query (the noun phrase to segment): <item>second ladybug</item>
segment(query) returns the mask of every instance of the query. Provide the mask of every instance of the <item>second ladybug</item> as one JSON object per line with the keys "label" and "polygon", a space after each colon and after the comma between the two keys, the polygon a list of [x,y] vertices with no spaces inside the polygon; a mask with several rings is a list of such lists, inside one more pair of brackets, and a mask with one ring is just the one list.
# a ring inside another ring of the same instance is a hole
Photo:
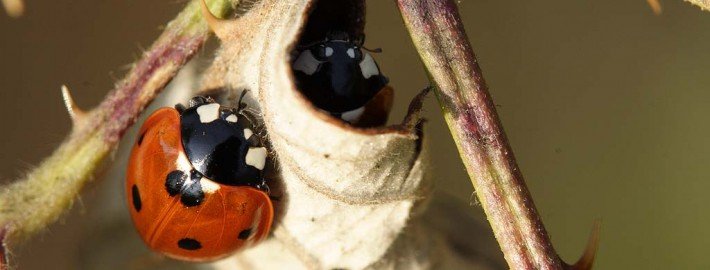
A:
{"label": "second ladybug", "polygon": [[374,103],[375,110],[379,115],[383,109],[385,114],[377,117],[385,119],[391,105],[392,89],[387,88],[388,78],[381,74],[379,67],[371,55],[363,50],[364,37],[351,37],[348,33],[341,31],[331,31],[322,40],[299,46],[293,53],[292,67],[298,89],[317,107],[344,121],[352,123],[360,122],[363,115],[367,114],[368,105],[383,92],[388,92]]}
{"label": "second ladybug", "polygon": [[254,124],[239,109],[224,107],[207,98],[196,97],[189,101],[189,107],[161,108],[151,115],[140,129],[138,139],[133,147],[127,171],[126,192],[131,216],[135,226],[144,242],[151,248],[173,258],[191,261],[204,261],[217,259],[226,256],[243,247],[254,244],[267,236],[273,220],[273,209],[262,172],[267,160],[267,151],[254,129]]}

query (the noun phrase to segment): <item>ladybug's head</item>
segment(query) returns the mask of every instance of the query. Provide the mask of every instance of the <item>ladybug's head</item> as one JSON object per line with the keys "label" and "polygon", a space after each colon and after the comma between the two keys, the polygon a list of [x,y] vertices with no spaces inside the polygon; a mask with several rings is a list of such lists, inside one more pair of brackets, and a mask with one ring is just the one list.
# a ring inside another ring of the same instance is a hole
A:
{"label": "ladybug's head", "polygon": [[380,74],[379,68],[372,57],[366,52],[362,50],[362,39],[353,39],[343,32],[332,32],[323,41],[307,45],[298,49],[292,65],[299,89],[318,107],[330,112],[339,113],[359,108],[372,98],[386,83],[386,78]]}
{"label": "ladybug's head", "polygon": [[266,159],[266,149],[262,147],[260,140],[254,130],[254,126],[250,119],[237,109],[223,106],[208,98],[198,96],[190,100],[188,108],[178,108],[181,113],[181,135],[184,150],[194,169],[211,180],[225,185],[245,185],[260,187],[263,183],[262,172]]}

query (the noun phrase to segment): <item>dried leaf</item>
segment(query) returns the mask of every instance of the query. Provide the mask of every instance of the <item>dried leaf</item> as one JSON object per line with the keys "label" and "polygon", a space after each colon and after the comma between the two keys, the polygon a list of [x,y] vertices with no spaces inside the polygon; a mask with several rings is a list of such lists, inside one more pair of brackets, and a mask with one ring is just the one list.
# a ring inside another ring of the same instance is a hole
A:
{"label": "dried leaf", "polygon": [[691,3],[697,6],[706,11],[710,11],[710,0],[684,0]]}
{"label": "dried leaf", "polygon": [[282,268],[287,265],[292,269],[298,265],[307,268],[337,268],[360,269],[377,264],[393,266],[406,262],[414,266],[425,266],[429,264],[428,255],[415,252],[418,248],[411,244],[408,254],[400,254],[404,249],[396,248],[397,257],[387,256],[409,222],[412,215],[420,207],[429,190],[426,162],[418,127],[417,109],[402,125],[383,128],[358,129],[331,117],[314,108],[294,86],[290,69],[289,53],[305,20],[310,0],[288,1],[265,0],[237,20],[230,22],[220,21],[213,27],[222,41],[222,47],[213,65],[205,76],[204,89],[229,89],[229,96],[236,97],[243,88],[250,89],[261,107],[264,121],[275,156],[278,160],[280,176],[284,189],[278,208],[282,214],[274,229],[274,238],[233,258],[217,263],[218,267],[229,269],[239,266],[246,268]]}

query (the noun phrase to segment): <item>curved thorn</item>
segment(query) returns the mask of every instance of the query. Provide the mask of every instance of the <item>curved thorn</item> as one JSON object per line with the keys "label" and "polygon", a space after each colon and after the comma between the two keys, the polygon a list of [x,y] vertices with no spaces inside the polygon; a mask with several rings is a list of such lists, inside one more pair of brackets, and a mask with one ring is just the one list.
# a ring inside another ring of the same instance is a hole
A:
{"label": "curved thorn", "polygon": [[595,221],[587,243],[587,245],[583,254],[577,262],[573,265],[567,265],[566,270],[588,270],[592,269],[595,257],[598,249],[601,227],[601,219],[594,220]]}
{"label": "curved thorn", "polygon": [[85,115],[84,111],[78,108],[66,85],[62,85],[61,88],[63,99],[64,102],[70,117],[75,125],[79,124]]}
{"label": "curved thorn", "polygon": [[648,5],[649,4],[655,15],[660,15],[662,12],[662,7],[659,1],[660,0],[647,0]]}
{"label": "curved thorn", "polygon": [[200,0],[201,6],[201,11],[204,18],[206,20],[209,27],[215,34],[220,40],[225,40],[229,35],[229,21],[214,16],[205,2],[207,0]]}
{"label": "curved thorn", "polygon": [[[25,8],[25,4],[24,6],[23,0],[1,0],[0,2],[1,2],[5,9],[7,14],[11,17],[14,18],[18,18],[23,15]],[[2,268],[0,268],[0,270],[2,270]]]}

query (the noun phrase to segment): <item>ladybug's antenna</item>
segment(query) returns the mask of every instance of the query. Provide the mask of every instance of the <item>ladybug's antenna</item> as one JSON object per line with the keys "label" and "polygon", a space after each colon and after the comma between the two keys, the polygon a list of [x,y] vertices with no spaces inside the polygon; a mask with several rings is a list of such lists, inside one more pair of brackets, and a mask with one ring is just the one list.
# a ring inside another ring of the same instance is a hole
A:
{"label": "ladybug's antenna", "polygon": [[238,102],[238,110],[240,111],[247,107],[247,104],[243,103],[243,99],[249,90],[248,89],[244,89],[241,93]]}
{"label": "ladybug's antenna", "polygon": [[380,48],[371,49],[364,47],[360,47],[363,49],[369,52],[374,53],[381,53],[382,51],[382,49]]}
{"label": "ladybug's antenna", "polygon": [[318,40],[320,41],[315,41],[308,43],[296,46],[297,49],[300,50],[306,49],[315,45],[320,44],[327,42],[327,40]]}

